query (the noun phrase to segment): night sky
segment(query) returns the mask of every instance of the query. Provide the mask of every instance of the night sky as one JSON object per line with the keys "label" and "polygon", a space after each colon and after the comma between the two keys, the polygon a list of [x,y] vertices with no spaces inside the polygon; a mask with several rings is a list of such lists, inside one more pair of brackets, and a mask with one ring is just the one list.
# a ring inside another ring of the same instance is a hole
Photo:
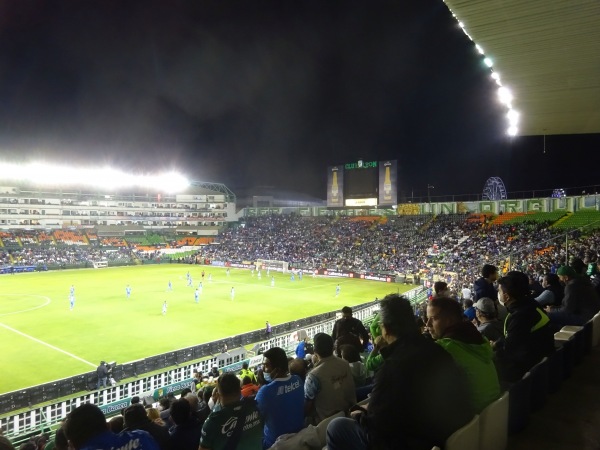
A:
{"label": "night sky", "polygon": [[427,184],[436,186],[432,195],[480,193],[488,176],[502,176],[509,191],[581,186],[599,183],[597,168],[588,166],[600,148],[600,135],[547,137],[545,154],[542,137],[507,137],[505,111],[496,100],[496,86],[469,39],[463,34],[441,0],[353,1],[113,1],[0,0],[0,159],[15,161],[39,160],[86,165],[109,164],[136,172],[175,169],[194,180],[222,182],[234,190],[256,186],[269,186],[325,198],[326,166],[358,160],[398,159],[401,195],[425,195]]}

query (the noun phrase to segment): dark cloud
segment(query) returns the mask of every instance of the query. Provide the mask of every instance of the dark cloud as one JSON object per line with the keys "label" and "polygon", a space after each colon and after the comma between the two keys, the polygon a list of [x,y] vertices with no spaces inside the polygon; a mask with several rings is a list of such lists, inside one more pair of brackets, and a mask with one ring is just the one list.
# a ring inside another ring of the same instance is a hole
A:
{"label": "dark cloud", "polygon": [[403,191],[423,191],[428,183],[436,183],[436,193],[478,192],[488,176],[516,173],[510,159],[511,143],[504,135],[504,113],[495,100],[495,87],[470,42],[459,29],[442,2],[407,1],[403,2],[280,2],[124,1],[82,2],[56,1],[14,2],[0,10],[0,147],[4,158],[22,159],[39,158],[89,164],[114,164],[140,171],[176,167],[195,179],[224,182],[232,187],[267,185],[324,196],[326,166],[356,160],[398,158]]}

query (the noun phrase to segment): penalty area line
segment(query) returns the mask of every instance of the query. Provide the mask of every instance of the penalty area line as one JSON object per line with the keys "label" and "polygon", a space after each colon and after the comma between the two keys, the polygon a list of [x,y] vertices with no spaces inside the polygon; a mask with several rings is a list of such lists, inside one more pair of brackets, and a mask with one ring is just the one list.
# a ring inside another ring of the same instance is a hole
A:
{"label": "penalty area line", "polygon": [[50,344],[22,332],[0,322],[0,326],[1,326],[8,330],[27,338],[33,341],[46,346],[54,350],[64,354],[82,362],[95,368],[96,364],[92,363],[77,356]]}

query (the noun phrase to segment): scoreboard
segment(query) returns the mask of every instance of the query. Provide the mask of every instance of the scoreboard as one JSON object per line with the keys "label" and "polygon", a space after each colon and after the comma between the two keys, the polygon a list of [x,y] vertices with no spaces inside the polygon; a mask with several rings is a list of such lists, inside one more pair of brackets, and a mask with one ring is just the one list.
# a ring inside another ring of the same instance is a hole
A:
{"label": "scoreboard", "polygon": [[357,160],[359,161],[346,164],[328,167],[327,182],[327,207],[391,206],[397,204],[397,160],[375,161]]}

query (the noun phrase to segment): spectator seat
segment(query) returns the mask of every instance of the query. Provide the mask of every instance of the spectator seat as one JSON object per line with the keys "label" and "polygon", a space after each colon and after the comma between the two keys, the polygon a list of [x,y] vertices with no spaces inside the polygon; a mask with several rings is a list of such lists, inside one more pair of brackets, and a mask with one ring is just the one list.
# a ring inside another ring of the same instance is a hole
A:
{"label": "spectator seat", "polygon": [[505,391],[500,398],[491,403],[481,412],[479,420],[480,424],[480,429],[479,448],[483,450],[505,450],[507,446],[509,411],[509,391]]}
{"label": "spectator seat", "polygon": [[509,434],[514,434],[520,432],[528,425],[531,406],[531,375],[528,371],[523,377],[509,388],[509,423],[508,428]]}
{"label": "spectator seat", "polygon": [[544,357],[541,361],[534,366],[530,371],[531,377],[531,412],[536,411],[542,408],[545,404],[547,399],[547,395],[549,391],[549,361],[548,357]]}

